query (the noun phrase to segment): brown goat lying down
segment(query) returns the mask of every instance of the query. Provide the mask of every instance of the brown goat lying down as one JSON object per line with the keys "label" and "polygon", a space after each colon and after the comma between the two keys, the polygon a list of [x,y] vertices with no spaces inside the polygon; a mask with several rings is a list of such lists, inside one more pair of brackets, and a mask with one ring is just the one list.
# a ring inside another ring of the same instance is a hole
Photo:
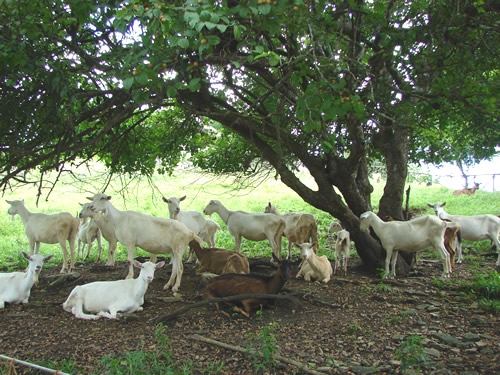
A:
{"label": "brown goat lying down", "polygon": [[[284,258],[280,261],[273,255],[273,257],[279,264],[278,270],[273,275],[247,274],[226,274],[212,279],[208,284],[204,292],[204,298],[216,298],[250,294],[276,294],[281,291],[290,274],[291,266],[289,259]],[[245,298],[245,299],[228,302],[225,304],[234,305],[233,310],[249,318],[251,313],[255,311],[260,307],[269,303],[271,299],[261,298]],[[218,311],[221,311],[217,302],[215,304]],[[227,313],[222,311],[223,314],[229,316]]]}
{"label": "brown goat lying down", "polygon": [[238,252],[217,248],[203,248],[197,241],[193,240],[189,244],[190,249],[195,252],[196,256],[200,262],[200,266],[197,271],[197,275],[206,272],[213,273],[219,275],[234,273],[248,274],[250,271],[249,263],[246,256]]}

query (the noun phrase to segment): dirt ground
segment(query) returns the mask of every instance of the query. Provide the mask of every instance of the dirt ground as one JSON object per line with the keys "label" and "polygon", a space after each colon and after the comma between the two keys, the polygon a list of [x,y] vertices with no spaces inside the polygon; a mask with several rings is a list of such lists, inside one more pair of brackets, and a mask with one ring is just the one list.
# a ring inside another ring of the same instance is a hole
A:
{"label": "dirt ground", "polygon": [[[299,264],[294,263],[292,277],[285,285],[285,295],[295,294],[289,298],[281,299],[250,319],[235,314],[228,318],[210,306],[193,308],[166,322],[164,332],[170,340],[173,358],[180,364],[190,363],[191,373],[252,374],[258,373],[281,374],[322,373],[333,374],[401,373],[401,369],[418,354],[402,351],[410,335],[419,335],[423,340],[420,348],[426,360],[421,363],[421,372],[427,374],[500,374],[500,331],[499,316],[486,313],[471,299],[450,285],[444,287],[435,281],[441,273],[441,263],[434,261],[422,261],[414,275],[382,283],[380,279],[364,273],[353,259],[346,277],[337,275],[326,285],[294,279]],[[153,350],[159,346],[154,333],[159,318],[201,301],[197,294],[200,277],[196,275],[194,264],[185,264],[180,292],[183,298],[173,298],[172,293],[162,290],[170,275],[171,266],[158,270],[146,294],[144,311],[116,320],[101,319],[94,321],[84,321],[63,310],[61,305],[75,285],[101,280],[122,279],[126,274],[126,263],[120,263],[112,269],[91,262],[77,266],[81,279],[50,285],[60,268],[43,269],[38,287],[33,287],[29,305],[10,305],[0,311],[0,354],[32,363],[46,365],[73,360],[79,374],[94,374],[101,358],[106,354],[123,355],[126,351]],[[258,348],[263,339],[254,338],[266,327],[272,327],[278,353],[284,359],[265,371],[257,370],[255,357],[200,340],[206,338],[234,346]],[[471,278],[465,265],[458,265],[451,279]],[[17,374],[35,374],[28,367],[16,365]],[[270,267],[253,267],[252,271],[263,273],[272,272]],[[494,261],[488,261],[482,266],[486,269],[494,268]],[[303,364],[311,371],[289,363],[293,361]],[[5,361],[0,361],[0,373],[5,367]],[[220,364],[216,372],[213,364]]]}

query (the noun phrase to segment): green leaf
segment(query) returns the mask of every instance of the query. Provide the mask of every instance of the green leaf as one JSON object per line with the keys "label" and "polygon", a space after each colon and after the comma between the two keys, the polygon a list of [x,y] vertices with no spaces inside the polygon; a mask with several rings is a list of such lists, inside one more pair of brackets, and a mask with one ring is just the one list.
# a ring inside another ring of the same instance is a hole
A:
{"label": "green leaf", "polygon": [[188,85],[190,91],[194,92],[199,90],[201,86],[201,79],[199,78],[194,78],[192,79],[191,79]]}
{"label": "green leaf", "polygon": [[186,49],[189,47],[189,40],[184,38],[185,39],[180,39],[177,44],[178,44],[179,47]]}
{"label": "green leaf", "polygon": [[123,87],[127,90],[129,90],[132,86],[134,82],[134,78],[133,76],[128,78],[123,81]]}
{"label": "green leaf", "polygon": [[175,97],[177,94],[177,90],[175,86],[174,85],[167,87],[167,96],[171,98]]}

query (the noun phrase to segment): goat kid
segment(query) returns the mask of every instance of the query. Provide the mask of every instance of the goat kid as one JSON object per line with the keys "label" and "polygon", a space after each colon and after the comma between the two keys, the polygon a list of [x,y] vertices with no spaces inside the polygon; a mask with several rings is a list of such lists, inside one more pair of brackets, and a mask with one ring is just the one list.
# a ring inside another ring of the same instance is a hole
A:
{"label": "goat kid", "polygon": [[249,263],[247,257],[240,253],[224,249],[216,248],[203,248],[197,241],[193,240],[189,244],[190,249],[195,253],[200,263],[200,266],[197,271],[197,274],[208,273],[219,275],[233,273],[237,273],[248,274],[250,271]]}
{"label": "goat kid", "polygon": [[29,255],[23,251],[22,253],[23,257],[27,259],[29,263],[27,270],[24,272],[20,272],[0,273],[0,309],[5,308],[5,303],[16,304],[22,303],[24,304],[28,303],[32,286],[38,282],[38,277],[42,269],[44,262],[51,260],[53,255],[44,256],[40,254]]}
{"label": "goat kid", "polygon": [[91,248],[93,243],[97,240],[98,248],[98,254],[97,263],[101,260],[102,249],[101,236],[102,238],[101,232],[96,222],[88,217],[85,217],[79,214],[80,224],[78,235],[78,244],[77,248],[79,257],[82,250],[81,246],[83,243],[83,252],[85,249],[85,245],[87,245],[87,252],[84,261],[86,261],[89,257]]}
{"label": "goat kid", "polygon": [[[495,244],[498,254],[496,265],[500,267],[500,243],[499,239],[500,231],[500,218],[494,215],[487,214],[470,216],[456,215],[449,215],[444,209],[446,202],[441,203],[427,204],[441,220],[450,221],[455,223],[460,227],[461,239],[469,241],[480,241],[489,239],[491,241]],[[462,263],[462,247],[460,241],[457,246],[457,250],[458,256],[457,263]]]}
{"label": "goat kid", "polygon": [[[155,269],[156,270],[164,266],[165,262],[160,262],[156,264],[148,261],[143,264],[134,259],[133,265],[140,269],[139,276],[134,279],[94,282],[88,284],[77,286],[73,289],[66,301],[62,305],[64,310],[72,313],[77,318],[88,320],[93,320],[103,317],[111,319],[117,319],[118,312],[127,313],[131,313],[143,310],[144,297],[149,285],[153,281]],[[85,312],[98,313],[96,315],[92,314],[88,314]]]}
{"label": "goat kid", "polygon": [[108,259],[105,265],[108,266],[113,267],[115,263],[114,259],[114,255],[116,251],[118,241],[115,234],[115,230],[114,226],[110,222],[102,213],[96,210],[92,207],[91,203],[81,204],[82,209],[79,215],[80,218],[91,218],[93,222],[97,225],[102,236],[108,243]]}
{"label": "goat kid", "polygon": [[333,270],[331,264],[326,255],[321,256],[317,256],[314,250],[318,245],[316,242],[311,243],[305,243],[299,244],[295,243],[294,246],[301,250],[302,264],[295,278],[299,278],[303,276],[306,281],[316,280],[326,284],[330,281]]}
{"label": "goat kid", "polygon": [[[291,264],[288,258],[280,260],[273,254],[274,261],[279,264],[278,269],[274,274],[270,275],[248,274],[227,274],[211,279],[204,292],[204,298],[217,298],[241,295],[254,294],[276,294],[280,292],[289,277],[291,269]],[[254,298],[245,298],[238,301],[226,302],[226,304],[233,306],[233,311],[239,313],[248,318],[252,312],[256,311],[259,307],[268,304],[272,298],[264,298],[256,297]],[[218,302],[215,303],[217,310],[228,316],[230,315],[220,309]]]}

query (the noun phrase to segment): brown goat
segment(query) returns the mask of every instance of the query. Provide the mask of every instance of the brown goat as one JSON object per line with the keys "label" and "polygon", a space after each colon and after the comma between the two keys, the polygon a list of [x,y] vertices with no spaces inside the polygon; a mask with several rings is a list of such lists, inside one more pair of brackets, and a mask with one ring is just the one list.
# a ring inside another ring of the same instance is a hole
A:
{"label": "brown goat", "polygon": [[453,195],[472,195],[476,192],[475,191],[479,189],[479,183],[476,182],[474,186],[471,188],[467,188],[453,191]]}
{"label": "brown goat", "polygon": [[[273,259],[279,263],[278,271],[271,275],[249,274],[226,274],[212,279],[208,284],[204,292],[204,298],[216,298],[250,294],[276,294],[281,291],[290,274],[291,268],[291,264],[289,258],[284,258],[280,261],[273,253]],[[226,303],[233,306],[233,311],[239,313],[248,318],[252,312],[259,308],[259,306],[268,304],[271,299],[257,298],[247,298],[240,300]],[[228,316],[226,312],[221,311],[217,302],[215,303],[217,310]]]}
{"label": "brown goat", "polygon": [[213,273],[219,275],[233,273],[237,273],[248,274],[250,271],[249,263],[246,256],[238,252],[217,248],[204,248],[196,241],[194,240],[189,243],[190,250],[195,252],[196,256],[200,262],[200,266],[197,271],[197,275],[206,272]]}

